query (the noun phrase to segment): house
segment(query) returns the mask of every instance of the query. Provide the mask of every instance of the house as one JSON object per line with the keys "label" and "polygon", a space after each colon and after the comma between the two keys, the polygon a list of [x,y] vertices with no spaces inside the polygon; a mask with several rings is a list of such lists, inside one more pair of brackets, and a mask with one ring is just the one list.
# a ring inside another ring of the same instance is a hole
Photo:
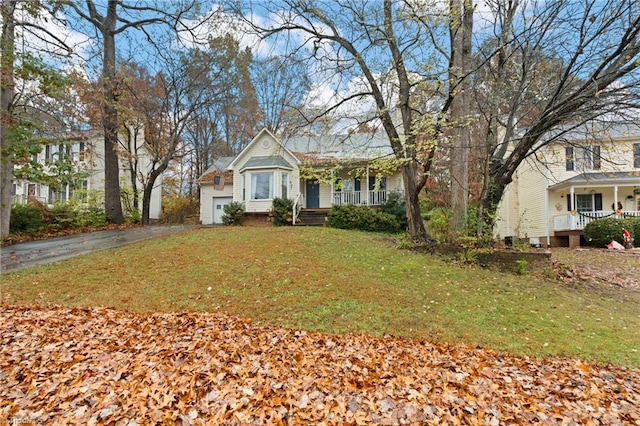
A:
{"label": "house", "polygon": [[640,216],[640,132],[631,125],[612,125],[606,128],[582,127],[567,132],[553,142],[543,146],[517,169],[512,182],[507,188],[499,206],[495,232],[498,237],[528,238],[543,245],[578,247],[585,225],[594,220],[606,217],[618,218]]}
{"label": "house", "polygon": [[244,203],[245,211],[250,214],[267,214],[271,209],[275,197],[294,199],[294,223],[299,219],[299,215],[311,211],[327,211],[334,205],[352,204],[374,206],[383,204],[391,191],[403,191],[402,177],[398,170],[384,175],[376,165],[392,157],[388,141],[383,137],[369,134],[356,134],[326,137],[308,136],[289,138],[282,141],[263,128],[236,157],[219,158],[198,180],[200,187],[200,219],[203,224],[221,224],[224,206],[233,201]]}
{"label": "house", "polygon": [[[82,131],[64,135],[64,142],[46,144],[40,153],[33,155],[32,161],[41,164],[45,171],[50,170],[51,165],[55,160],[64,156],[71,159],[75,170],[84,172],[85,176],[76,187],[67,184],[60,191],[43,183],[32,182],[22,179],[15,179],[12,186],[13,204],[24,204],[31,200],[36,200],[48,205],[69,200],[79,190],[93,191],[104,194],[104,138],[102,133],[98,131]],[[137,181],[138,191],[142,192],[144,176],[151,166],[151,155],[146,143],[132,141],[127,145],[135,147],[135,154],[130,156],[125,150],[121,150],[120,159],[120,184],[123,189],[131,188],[129,159],[133,158],[137,163]],[[161,176],[152,192],[150,208],[150,219],[158,219],[161,211]]]}

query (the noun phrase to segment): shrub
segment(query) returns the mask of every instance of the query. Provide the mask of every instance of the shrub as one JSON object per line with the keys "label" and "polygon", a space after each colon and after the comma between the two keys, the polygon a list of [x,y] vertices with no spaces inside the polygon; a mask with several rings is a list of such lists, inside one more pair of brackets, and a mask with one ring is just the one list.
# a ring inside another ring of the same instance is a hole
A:
{"label": "shrub", "polygon": [[637,230],[640,226],[640,220],[634,218],[624,219],[620,219],[612,217],[594,220],[585,226],[583,233],[587,244],[599,247],[604,247],[613,240],[623,244],[623,230],[626,229],[630,232],[632,238],[637,235]]}
{"label": "shrub", "polygon": [[402,230],[399,225],[397,220],[393,215],[364,206],[344,205],[342,206],[333,206],[327,216],[327,224],[332,227],[343,229],[355,229],[372,232],[380,232],[395,233]]}
{"label": "shrub", "polygon": [[244,219],[245,209],[243,202],[232,202],[226,205],[225,205],[223,209],[224,213],[221,219],[224,225],[241,225]]}
{"label": "shrub", "polygon": [[635,217],[637,218],[627,219],[630,223],[629,227],[627,229],[630,233],[633,240],[635,246],[640,246],[640,217]]}
{"label": "shrub", "polygon": [[79,227],[79,212],[74,209],[74,206],[68,203],[60,202],[56,202],[51,209],[47,211],[47,218],[45,219],[49,224],[51,228],[58,229],[67,229]]}
{"label": "shrub", "polygon": [[380,211],[392,215],[397,220],[398,226],[400,230],[404,230],[408,227],[408,223],[406,211],[406,203],[403,194],[399,192],[390,192],[387,199],[385,203],[381,206]]}
{"label": "shrub", "polygon": [[46,228],[43,218],[43,210],[46,206],[34,203],[30,203],[28,204],[14,204],[11,209],[10,233],[14,234],[19,232],[34,233],[40,232]]}
{"label": "shrub", "polygon": [[271,210],[270,215],[273,222],[274,226],[282,226],[287,225],[292,223],[293,217],[293,200],[285,198],[277,198],[279,197],[273,199],[272,209]]}
{"label": "shrub", "polygon": [[194,223],[197,219],[199,212],[199,201],[197,198],[178,195],[163,198],[162,211],[159,221],[164,224],[175,224]]}
{"label": "shrub", "polygon": [[452,213],[451,209],[444,207],[436,207],[427,212],[426,217],[427,222],[426,227],[429,235],[439,241],[443,241],[447,239],[448,233],[449,223]]}

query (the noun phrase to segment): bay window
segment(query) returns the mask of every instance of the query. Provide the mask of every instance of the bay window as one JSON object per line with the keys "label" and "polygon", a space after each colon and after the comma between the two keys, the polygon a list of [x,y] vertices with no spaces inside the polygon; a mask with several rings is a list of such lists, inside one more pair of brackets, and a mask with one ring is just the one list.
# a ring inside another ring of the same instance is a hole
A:
{"label": "bay window", "polygon": [[273,199],[273,180],[274,172],[258,172],[251,174],[251,199],[256,200]]}

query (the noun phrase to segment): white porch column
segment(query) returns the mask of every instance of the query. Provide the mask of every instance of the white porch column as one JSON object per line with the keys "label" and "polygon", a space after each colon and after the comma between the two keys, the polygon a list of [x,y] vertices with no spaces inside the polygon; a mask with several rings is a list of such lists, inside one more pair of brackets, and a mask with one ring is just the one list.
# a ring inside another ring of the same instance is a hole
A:
{"label": "white porch column", "polygon": [[571,212],[570,221],[570,226],[571,230],[575,230],[576,228],[576,217],[577,216],[572,213],[576,210],[575,201],[575,190],[574,186],[570,186],[570,214]]}
{"label": "white porch column", "polygon": [[366,192],[365,190],[366,201],[367,207],[370,203],[369,183],[369,165],[367,162],[366,169],[366,179],[365,184]]}
{"label": "white porch column", "polygon": [[614,202],[613,207],[614,213],[618,208],[618,186],[616,185],[614,185]]}

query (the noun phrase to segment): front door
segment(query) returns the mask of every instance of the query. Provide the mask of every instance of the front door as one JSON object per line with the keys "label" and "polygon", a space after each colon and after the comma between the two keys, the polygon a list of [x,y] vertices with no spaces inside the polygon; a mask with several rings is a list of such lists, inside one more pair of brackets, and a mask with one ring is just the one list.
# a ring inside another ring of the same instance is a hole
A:
{"label": "front door", "polygon": [[306,180],[306,208],[319,208],[319,197],[320,193],[319,188],[319,182],[316,180]]}

